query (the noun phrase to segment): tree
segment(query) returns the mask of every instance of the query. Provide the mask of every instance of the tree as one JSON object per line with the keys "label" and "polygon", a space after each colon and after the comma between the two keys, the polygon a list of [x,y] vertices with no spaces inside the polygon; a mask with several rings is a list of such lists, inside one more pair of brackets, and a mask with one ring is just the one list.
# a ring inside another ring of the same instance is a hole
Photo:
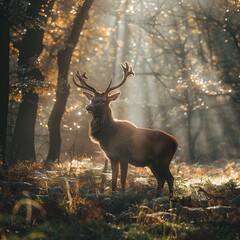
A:
{"label": "tree", "polygon": [[49,152],[48,151],[47,161],[51,162],[57,159],[59,160],[61,147],[61,140],[60,125],[62,117],[65,111],[65,108],[69,92],[68,76],[70,63],[72,56],[74,50],[77,44],[79,37],[81,31],[85,22],[88,18],[88,13],[92,5],[94,0],[85,0],[82,6],[80,6],[77,13],[70,33],[68,39],[67,37],[65,48],[60,50],[57,55],[58,73],[58,79],[56,93],[56,101],[52,110],[49,120],[48,125],[50,137]]}
{"label": "tree", "polygon": [[0,35],[0,65],[1,69],[0,74],[0,110],[1,108],[0,115],[0,163],[2,162],[6,164],[7,162],[5,156],[6,139],[7,119],[8,110],[9,88],[9,50],[10,36],[9,21],[6,12],[6,6],[8,6],[9,2],[8,0],[7,0],[3,2],[0,2],[0,30],[1,28]]}
{"label": "tree", "polygon": [[[19,107],[13,138],[12,147],[12,164],[22,160],[35,160],[34,135],[36,116],[37,116],[38,102],[39,97],[36,88],[42,84],[44,80],[44,77],[38,65],[38,58],[43,48],[43,43],[44,28],[40,27],[28,29],[18,47],[19,48],[18,75],[19,81],[23,87],[22,90],[22,101]],[[54,4],[55,0],[50,1],[46,0],[37,1],[31,0],[27,9],[27,15],[35,18],[39,18],[45,24],[49,15]]]}

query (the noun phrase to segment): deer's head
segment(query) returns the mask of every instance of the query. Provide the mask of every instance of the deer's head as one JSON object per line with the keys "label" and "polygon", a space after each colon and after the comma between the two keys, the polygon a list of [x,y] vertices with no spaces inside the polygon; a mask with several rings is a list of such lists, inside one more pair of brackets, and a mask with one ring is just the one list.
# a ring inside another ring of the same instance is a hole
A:
{"label": "deer's head", "polygon": [[86,110],[94,116],[98,116],[104,114],[104,113],[109,105],[109,103],[117,99],[120,94],[120,92],[118,92],[114,94],[110,94],[110,92],[122,86],[126,81],[129,76],[134,76],[134,73],[132,67],[126,62],[123,64],[121,64],[123,71],[123,78],[121,82],[117,85],[115,86],[111,86],[112,82],[112,78],[107,88],[104,92],[100,92],[98,91],[93,87],[87,83],[86,84],[87,77],[85,72],[81,75],[78,71],[76,75],[80,83],[80,84],[77,83],[73,77],[73,80],[75,85],[80,88],[87,90],[89,92],[83,92],[83,93],[91,102],[86,108]]}

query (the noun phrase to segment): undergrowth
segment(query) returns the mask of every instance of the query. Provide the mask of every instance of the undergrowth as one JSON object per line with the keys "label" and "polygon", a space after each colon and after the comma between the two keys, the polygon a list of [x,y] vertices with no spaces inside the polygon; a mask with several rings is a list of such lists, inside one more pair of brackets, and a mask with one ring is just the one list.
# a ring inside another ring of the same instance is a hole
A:
{"label": "undergrowth", "polygon": [[106,162],[99,162],[86,158],[82,158],[69,163],[65,163],[58,166],[53,164],[51,170],[47,170],[41,163],[31,163],[23,162],[19,163],[5,172],[4,180],[0,180],[0,233],[1,239],[15,240],[20,239],[89,239],[119,240],[124,239],[135,240],[195,239],[217,239],[236,240],[240,239],[239,231],[240,227],[240,190],[239,186],[240,178],[239,164],[235,162],[227,163],[222,169],[213,165],[208,167],[199,165],[189,166],[185,164],[173,164],[171,170],[175,178],[175,198],[169,203],[167,185],[164,189],[163,197],[156,197],[156,181],[147,168],[138,168],[130,167],[128,176],[127,189],[125,193],[120,192],[112,193],[110,188],[111,184],[111,172]]}

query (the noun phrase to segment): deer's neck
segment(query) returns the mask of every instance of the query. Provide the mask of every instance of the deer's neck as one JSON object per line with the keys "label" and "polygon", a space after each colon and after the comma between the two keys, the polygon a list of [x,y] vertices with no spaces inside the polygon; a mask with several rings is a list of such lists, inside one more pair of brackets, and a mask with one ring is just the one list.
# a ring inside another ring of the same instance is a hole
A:
{"label": "deer's neck", "polygon": [[103,114],[99,115],[93,116],[93,118],[90,124],[90,135],[98,140],[98,136],[102,134],[101,133],[105,132],[106,130],[110,130],[111,126],[113,125],[114,121],[113,115],[110,106]]}

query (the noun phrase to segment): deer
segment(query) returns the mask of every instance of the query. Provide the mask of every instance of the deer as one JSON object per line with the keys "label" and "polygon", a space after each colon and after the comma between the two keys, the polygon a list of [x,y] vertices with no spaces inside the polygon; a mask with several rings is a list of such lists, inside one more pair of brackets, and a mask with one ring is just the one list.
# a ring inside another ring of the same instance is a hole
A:
{"label": "deer", "polygon": [[122,82],[112,87],[112,79],[104,92],[97,91],[94,87],[87,83],[86,71],[82,74],[77,71],[76,76],[80,82],[78,84],[73,76],[73,81],[76,86],[87,91],[83,91],[83,93],[90,102],[86,107],[87,112],[93,116],[89,127],[89,133],[91,140],[99,145],[111,163],[112,177],[112,192],[116,191],[119,172],[119,165],[121,172],[120,178],[123,193],[125,191],[128,168],[128,163],[137,167],[149,167],[157,182],[157,192],[159,196],[161,196],[163,188],[165,182],[167,182],[169,191],[169,198],[173,198],[174,185],[173,187],[174,179],[169,169],[170,163],[178,147],[178,143],[175,137],[163,131],[137,127],[132,123],[126,120],[119,120],[114,118],[110,103],[116,100],[119,96],[120,92],[109,94],[113,91],[121,87],[130,76],[134,76],[135,74],[132,67],[127,61],[121,64],[123,74]]}

